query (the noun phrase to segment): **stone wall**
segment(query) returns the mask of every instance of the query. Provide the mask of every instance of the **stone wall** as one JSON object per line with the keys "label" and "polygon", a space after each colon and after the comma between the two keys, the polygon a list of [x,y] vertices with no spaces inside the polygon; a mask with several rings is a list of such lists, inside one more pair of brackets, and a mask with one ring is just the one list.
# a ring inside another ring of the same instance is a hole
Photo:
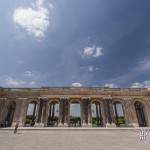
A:
{"label": "stone wall", "polygon": [[114,103],[119,101],[122,105],[125,121],[125,126],[130,127],[135,127],[139,126],[139,121],[137,117],[137,113],[134,105],[137,100],[142,104],[146,121],[147,126],[150,126],[150,92],[147,88],[138,89],[134,89],[128,88],[124,89],[116,88],[80,88],[66,87],[62,88],[34,88],[36,89],[24,88],[20,89],[2,88],[0,90],[0,123],[3,124],[6,120],[9,110],[9,103],[13,101],[16,105],[15,110],[13,115],[12,126],[14,126],[18,120],[20,122],[20,126],[24,126],[25,122],[28,105],[30,102],[35,101],[37,104],[35,126],[47,126],[48,115],[49,109],[49,103],[53,101],[57,101],[59,105],[59,126],[69,126],[69,113],[71,101],[74,99],[79,101],[81,108],[81,120],[82,126],[92,126],[92,118],[91,105],[93,101],[98,101],[101,106],[102,115],[103,119],[103,127],[116,127],[116,115],[114,109]]}

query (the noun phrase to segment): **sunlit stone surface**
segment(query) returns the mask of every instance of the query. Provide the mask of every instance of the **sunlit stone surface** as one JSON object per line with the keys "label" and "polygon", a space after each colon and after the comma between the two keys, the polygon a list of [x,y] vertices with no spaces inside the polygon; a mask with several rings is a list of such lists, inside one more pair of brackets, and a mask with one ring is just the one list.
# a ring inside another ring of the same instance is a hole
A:
{"label": "sunlit stone surface", "polygon": [[43,131],[33,130],[31,131],[18,131],[18,134],[13,134],[13,131],[0,131],[0,149],[3,150],[147,150],[149,149],[150,141],[146,140],[147,141],[140,141],[139,135],[139,131],[137,130],[100,130],[96,131],[92,130],[72,130],[68,131],[60,130],[56,131],[52,130],[48,131]]}

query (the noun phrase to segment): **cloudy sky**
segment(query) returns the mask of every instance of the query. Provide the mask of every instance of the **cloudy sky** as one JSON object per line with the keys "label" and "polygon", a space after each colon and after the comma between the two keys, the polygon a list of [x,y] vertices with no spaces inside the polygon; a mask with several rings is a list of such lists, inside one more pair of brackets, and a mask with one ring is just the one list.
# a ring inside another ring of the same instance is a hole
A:
{"label": "cloudy sky", "polygon": [[5,87],[26,87],[57,86],[95,86],[124,87],[150,87],[150,1],[146,0],[128,0],[124,1],[120,0],[12,0],[1,0],[0,11],[0,86]]}

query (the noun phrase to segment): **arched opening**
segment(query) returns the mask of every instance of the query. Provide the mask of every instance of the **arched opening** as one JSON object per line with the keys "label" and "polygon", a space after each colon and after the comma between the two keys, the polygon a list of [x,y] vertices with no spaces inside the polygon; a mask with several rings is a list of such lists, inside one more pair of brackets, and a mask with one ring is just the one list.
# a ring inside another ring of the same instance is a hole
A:
{"label": "arched opening", "polygon": [[138,122],[140,127],[146,127],[147,125],[144,111],[144,107],[142,103],[138,101],[136,101],[134,105],[135,107],[137,118]]}
{"label": "arched opening", "polygon": [[16,106],[16,102],[13,101],[9,103],[7,109],[7,114],[5,120],[6,127],[10,127],[12,124],[15,110]]}
{"label": "arched opening", "polygon": [[26,116],[25,126],[34,126],[36,119],[37,103],[37,102],[34,101],[30,103],[29,102]]}
{"label": "arched opening", "polygon": [[115,102],[114,104],[114,108],[116,121],[116,125],[119,126],[124,126],[125,124],[125,120],[123,108],[122,104],[119,102]]}
{"label": "arched opening", "polygon": [[49,106],[48,122],[48,126],[54,126],[52,127],[57,126],[58,126],[59,116],[59,103],[56,101],[54,101],[50,103]]}
{"label": "arched opening", "polygon": [[70,104],[70,117],[69,126],[74,127],[80,127],[81,125],[81,110],[80,103],[77,101],[72,101]]}
{"label": "arched opening", "polygon": [[98,127],[99,126],[103,126],[103,122],[102,113],[101,106],[100,102],[96,101],[95,101],[91,103],[93,104],[91,106],[92,116],[92,126]]}

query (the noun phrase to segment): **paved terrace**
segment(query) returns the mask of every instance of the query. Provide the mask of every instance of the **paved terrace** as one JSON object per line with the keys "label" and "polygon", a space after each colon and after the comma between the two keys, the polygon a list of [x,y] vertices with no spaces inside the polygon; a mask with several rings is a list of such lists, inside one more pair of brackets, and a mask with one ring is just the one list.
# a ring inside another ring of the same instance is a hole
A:
{"label": "paved terrace", "polygon": [[44,130],[40,129],[41,130],[32,130],[30,127],[30,130],[19,130],[17,134],[13,134],[13,130],[5,130],[1,129],[0,132],[0,150],[149,150],[150,142],[150,140],[142,141],[140,141],[139,134],[139,129],[108,129],[110,130],[102,129],[91,129],[91,130],[80,128],[66,130],[68,129],[66,127],[65,130],[61,128],[61,129],[57,128],[56,130],[49,130],[44,128]]}

